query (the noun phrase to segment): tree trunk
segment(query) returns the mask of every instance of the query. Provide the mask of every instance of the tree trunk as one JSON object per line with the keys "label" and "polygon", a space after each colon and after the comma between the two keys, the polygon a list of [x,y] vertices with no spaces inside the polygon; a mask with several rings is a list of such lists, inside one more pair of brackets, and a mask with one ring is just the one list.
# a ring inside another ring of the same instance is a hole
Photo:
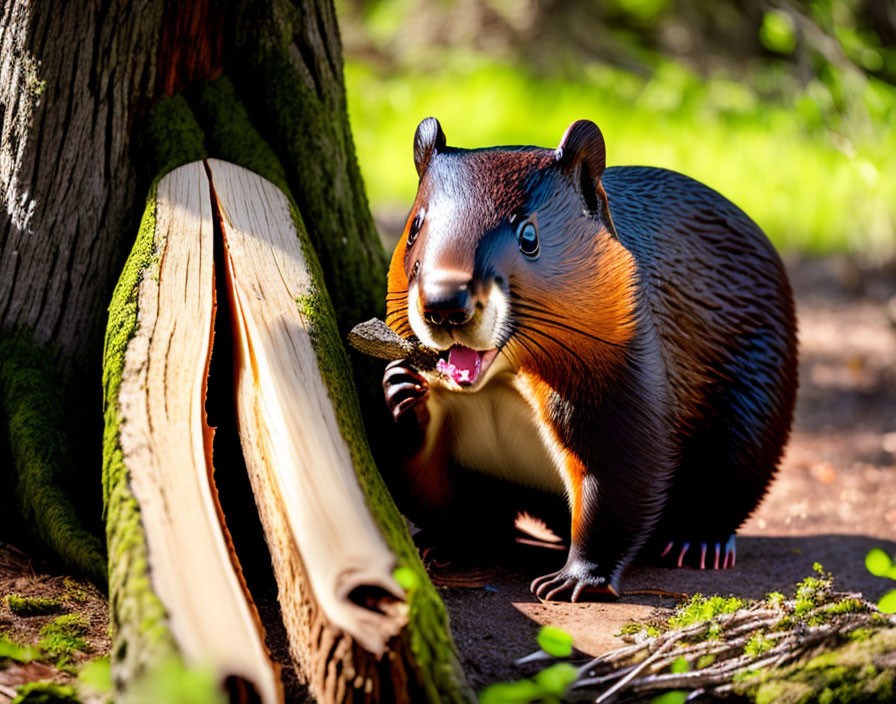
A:
{"label": "tree trunk", "polygon": [[[56,467],[76,485],[68,494],[95,513],[99,501],[100,367],[105,309],[140,218],[148,185],[170,168],[210,154],[252,167],[253,156],[238,135],[227,134],[228,105],[195,105],[198,111],[213,111],[219,127],[206,136],[197,128],[192,143],[152,128],[160,99],[232,67],[254,108],[251,120],[267,133],[269,165],[277,164],[282,184],[298,203],[335,300],[340,330],[381,310],[385,260],[367,208],[346,118],[339,39],[333,9],[330,3],[240,2],[221,3],[109,0],[54,4],[5,0],[0,25],[0,102],[3,106],[0,155],[0,333],[7,339],[16,331],[27,344],[5,345],[1,352],[14,363],[0,367],[7,393],[26,395],[6,400],[5,426],[13,409],[28,405],[26,387],[10,376],[25,367],[41,367],[46,387],[56,387],[66,407],[64,433],[69,436],[67,468]],[[31,465],[10,437],[10,456],[18,486]],[[40,434],[41,417],[32,413],[20,437]],[[30,493],[17,491],[25,514],[38,512]]]}
{"label": "tree trunk", "polygon": [[95,368],[103,324],[100,312],[107,305],[111,282],[126,243],[122,237],[139,213],[137,174],[132,161],[130,132],[137,104],[152,93],[163,7],[156,3],[67,3],[53,6],[21,0],[8,0],[4,5],[0,43],[0,101],[3,105],[0,181],[4,211],[0,217],[0,325],[4,331],[25,327],[39,344],[53,343],[64,370]]}
{"label": "tree trunk", "polygon": [[[215,156],[251,169],[278,185],[291,201],[316,253],[336,315],[323,322],[342,338],[352,324],[383,312],[386,260],[368,209],[347,119],[340,44],[334,9],[330,0],[230,0],[224,3],[116,0],[56,4],[6,0],[0,26],[0,99],[3,109],[0,143],[0,331],[0,402],[11,429],[14,415],[22,422],[6,444],[21,509],[37,523],[79,492],[51,491],[68,482],[100,492],[100,373],[107,306],[153,184],[174,166]],[[125,617],[135,642],[148,644],[146,652],[112,654],[135,663],[175,657],[175,649],[163,629],[164,613],[145,587],[145,562],[141,567],[140,545],[117,543],[109,549],[113,588],[137,593],[135,613],[112,612],[121,626]],[[425,688],[432,699],[452,689],[464,697],[441,603],[427,580],[422,592],[433,605],[427,632],[412,633]],[[375,363],[355,359],[354,377],[368,429],[383,417]],[[75,509],[63,506],[73,528],[53,542],[38,530],[39,538],[75,568],[90,572],[97,550],[80,566],[74,555],[85,553]],[[397,536],[399,553],[409,558],[412,550],[399,515],[377,488],[369,498],[386,534]],[[65,421],[36,412],[42,400],[30,385],[18,383],[25,368],[66,403]],[[336,386],[337,411],[354,423],[352,406],[343,406],[343,395],[354,396],[341,348],[327,379]],[[104,497],[111,519],[139,526],[139,514],[126,495]],[[104,447],[107,472],[115,473],[113,433]],[[49,446],[42,462],[32,461],[35,438]],[[107,488],[126,485],[127,477],[107,477]],[[111,345],[127,345],[126,325]],[[363,435],[350,441],[367,453]],[[107,360],[124,349],[106,348]],[[116,304],[125,308],[134,302],[118,298]],[[365,473],[376,470],[364,459]],[[365,488],[380,480],[366,477]]]}

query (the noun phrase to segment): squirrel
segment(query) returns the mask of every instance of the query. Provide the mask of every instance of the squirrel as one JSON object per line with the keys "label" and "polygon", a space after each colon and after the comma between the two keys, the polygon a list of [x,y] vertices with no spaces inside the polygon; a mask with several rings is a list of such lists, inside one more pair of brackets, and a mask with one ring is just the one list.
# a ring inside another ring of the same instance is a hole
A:
{"label": "squirrel", "polygon": [[[649,553],[679,566],[722,569],[735,566],[734,533],[767,493],[790,432],[797,385],[796,319],[791,289],[782,261],[761,229],[739,208],[711,188],[674,171],[649,167],[605,167],[605,144],[600,129],[590,120],[575,121],[565,132],[557,150],[525,146],[464,149],[449,147],[438,120],[428,117],[418,125],[413,143],[419,190],[389,267],[386,323],[399,335],[440,351],[436,369],[422,371],[405,359],[387,365],[382,382],[386,400],[401,433],[405,489],[425,522],[437,521],[461,496],[459,477],[472,473],[566,497],[571,515],[570,546],[564,567],[531,583],[537,597],[578,599],[587,591],[618,596],[621,574],[638,554]],[[489,498],[485,512],[501,504],[498,496]]]}

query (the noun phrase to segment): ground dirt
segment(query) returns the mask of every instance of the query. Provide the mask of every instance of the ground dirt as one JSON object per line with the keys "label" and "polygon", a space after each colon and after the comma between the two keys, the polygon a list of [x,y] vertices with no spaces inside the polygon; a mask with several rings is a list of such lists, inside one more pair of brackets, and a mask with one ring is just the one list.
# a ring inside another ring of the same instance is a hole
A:
{"label": "ground dirt", "polygon": [[[575,604],[539,601],[528,590],[531,578],[560,566],[564,553],[537,549],[526,568],[496,569],[493,564],[464,568],[452,564],[433,567],[434,579],[445,586],[441,590],[451,616],[452,627],[470,682],[478,690],[493,682],[526,676],[532,672],[514,665],[514,660],[536,650],[535,636],[542,623],[568,629],[580,650],[593,655],[624,644],[615,634],[626,623],[675,606],[677,599],[636,592],[640,590],[658,590],[689,595],[696,592],[758,597],[772,590],[786,591],[810,572],[816,560],[836,576],[836,586],[877,598],[893,585],[866,572],[863,556],[874,546],[896,554],[896,262],[885,266],[859,265],[845,258],[792,261],[789,266],[798,304],[800,332],[800,388],[794,431],[778,477],[765,501],[739,532],[736,568],[723,571],[634,567],[623,579],[624,594],[618,601]],[[63,594],[71,590],[63,575],[0,542],[0,631],[22,642],[35,643],[41,627],[54,616],[21,618],[11,614],[5,601],[6,594],[63,597],[63,613],[77,611],[88,616],[90,653],[75,654],[76,662],[108,653],[107,620],[103,596],[92,586],[77,583],[87,596],[87,602],[74,602]],[[0,704],[8,703],[15,686],[27,679],[70,679],[70,675],[47,664],[17,665],[0,660]]]}
{"label": "ground dirt", "polygon": [[[0,704],[8,704],[15,696],[17,686],[31,681],[50,680],[60,684],[69,684],[74,680],[78,669],[85,662],[108,654],[110,646],[108,630],[108,612],[106,598],[94,585],[59,573],[47,564],[34,560],[13,546],[0,543],[0,635],[20,645],[36,646],[41,639],[41,630],[50,622],[63,614],[80,614],[85,624],[83,635],[85,649],[72,651],[61,657],[43,658],[27,663],[19,663],[0,657]],[[56,600],[59,606],[41,615],[19,616],[11,611],[8,601],[9,595]]]}

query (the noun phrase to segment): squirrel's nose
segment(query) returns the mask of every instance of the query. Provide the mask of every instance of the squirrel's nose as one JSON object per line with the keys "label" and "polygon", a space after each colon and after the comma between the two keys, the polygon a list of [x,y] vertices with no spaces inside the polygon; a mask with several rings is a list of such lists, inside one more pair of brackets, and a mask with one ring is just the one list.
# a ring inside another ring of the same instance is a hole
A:
{"label": "squirrel's nose", "polygon": [[470,291],[471,277],[452,275],[428,279],[422,283],[420,291],[423,317],[428,324],[435,326],[458,327],[467,323],[473,317],[473,298]]}

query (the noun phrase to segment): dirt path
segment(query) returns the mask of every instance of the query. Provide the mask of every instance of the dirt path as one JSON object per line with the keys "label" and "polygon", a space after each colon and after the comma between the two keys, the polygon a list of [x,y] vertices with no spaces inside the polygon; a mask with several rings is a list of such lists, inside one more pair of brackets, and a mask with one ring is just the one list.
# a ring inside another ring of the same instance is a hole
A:
{"label": "dirt path", "polygon": [[[790,268],[798,305],[800,332],[800,388],[794,431],[778,478],[763,504],[739,532],[736,569],[720,572],[685,569],[632,568],[623,579],[624,590],[659,589],[690,594],[696,592],[758,597],[772,590],[787,591],[818,562],[835,575],[837,585],[876,598],[893,585],[865,571],[864,556],[874,546],[896,554],[896,266],[861,270],[843,258],[796,262]],[[552,624],[572,632],[576,646],[593,655],[624,644],[614,634],[629,621],[647,616],[656,608],[674,606],[675,600],[643,595],[626,595],[617,602],[574,604],[540,602],[531,595],[526,583],[543,569],[512,578],[494,579],[481,589],[451,588],[442,590],[467,670],[476,689],[498,680],[516,678],[525,673],[512,665],[514,659],[536,650],[534,638],[540,624]],[[450,568],[439,573],[450,576]]]}

